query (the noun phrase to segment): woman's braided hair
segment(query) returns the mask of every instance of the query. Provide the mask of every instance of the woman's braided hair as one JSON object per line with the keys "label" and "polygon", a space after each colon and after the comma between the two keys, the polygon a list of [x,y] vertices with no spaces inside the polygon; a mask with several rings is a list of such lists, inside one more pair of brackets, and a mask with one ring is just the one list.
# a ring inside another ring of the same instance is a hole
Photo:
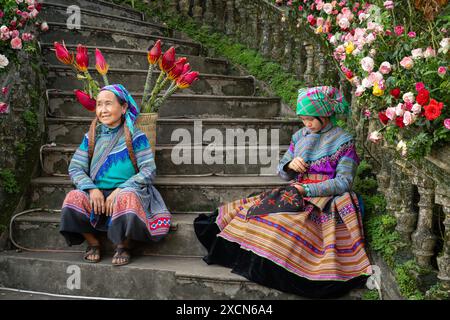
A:
{"label": "woman's braided hair", "polygon": [[[125,120],[122,116],[122,123],[124,126],[124,131],[126,144],[129,155],[134,168],[136,172],[139,172],[136,157],[133,149],[131,133]],[[98,121],[97,115],[91,123],[90,128],[88,134],[88,150],[89,162],[91,161],[94,152],[96,139],[96,129]],[[120,104],[120,105],[124,105],[125,101],[119,97],[116,96]]]}

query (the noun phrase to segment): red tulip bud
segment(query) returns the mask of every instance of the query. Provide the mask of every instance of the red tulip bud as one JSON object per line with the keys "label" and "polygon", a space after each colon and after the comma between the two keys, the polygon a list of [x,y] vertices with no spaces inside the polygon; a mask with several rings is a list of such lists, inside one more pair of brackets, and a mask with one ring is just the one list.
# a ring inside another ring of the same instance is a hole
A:
{"label": "red tulip bud", "polygon": [[86,72],[88,68],[89,59],[88,54],[87,48],[84,46],[80,44],[77,46],[76,63],[76,68],[81,72]]}
{"label": "red tulip bud", "polygon": [[79,103],[86,109],[91,112],[95,111],[96,107],[96,100],[91,98],[88,94],[82,91],[77,89],[78,90],[74,90],[74,92]]}
{"label": "red tulip bud", "polygon": [[162,57],[159,62],[160,69],[164,72],[167,73],[174,67],[175,63],[175,49],[173,46],[166,51]]}
{"label": "red tulip bud", "polygon": [[185,63],[187,62],[187,58],[183,57],[183,58],[178,59],[173,68],[169,71],[168,75],[169,79],[174,80],[175,80],[180,76],[182,75],[184,68]]}
{"label": "red tulip bud", "polygon": [[190,65],[191,64],[188,63],[184,64],[183,69],[182,75],[183,75],[189,72],[190,71],[191,71]]}
{"label": "red tulip bud", "polygon": [[67,65],[71,65],[73,63],[74,59],[74,58],[73,54],[69,53],[63,41],[63,43],[62,45],[57,42],[54,42],[54,46],[57,59],[61,62]]}
{"label": "red tulip bud", "polygon": [[100,50],[96,48],[95,54],[96,60],[96,68],[99,74],[104,75],[106,75],[108,71],[109,67],[109,66],[105,60]]}
{"label": "red tulip bud", "polygon": [[183,75],[177,80],[177,84],[178,88],[183,89],[187,88],[192,85],[193,82],[199,79],[198,78],[199,73],[194,71],[195,72],[189,72]]}
{"label": "red tulip bud", "polygon": [[150,64],[154,64],[158,62],[161,56],[162,51],[161,50],[161,40],[157,40],[157,41],[153,47],[148,53],[147,58],[148,56],[148,61]]}

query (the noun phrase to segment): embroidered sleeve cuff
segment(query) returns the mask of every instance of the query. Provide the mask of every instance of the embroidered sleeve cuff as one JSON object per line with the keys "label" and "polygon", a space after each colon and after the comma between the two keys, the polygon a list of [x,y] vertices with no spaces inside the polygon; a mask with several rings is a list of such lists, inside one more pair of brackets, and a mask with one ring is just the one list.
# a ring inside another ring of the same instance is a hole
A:
{"label": "embroidered sleeve cuff", "polygon": [[309,186],[306,184],[302,184],[303,187],[305,191],[305,196],[310,197],[311,195]]}

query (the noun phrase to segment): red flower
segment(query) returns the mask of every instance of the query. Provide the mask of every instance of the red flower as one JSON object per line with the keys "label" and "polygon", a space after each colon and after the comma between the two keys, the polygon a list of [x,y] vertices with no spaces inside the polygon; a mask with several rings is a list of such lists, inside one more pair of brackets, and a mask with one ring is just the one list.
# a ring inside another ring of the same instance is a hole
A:
{"label": "red flower", "polygon": [[194,71],[193,72],[189,72],[181,76],[177,81],[177,85],[180,89],[184,89],[190,86],[194,81],[198,80],[198,77],[199,73]]}
{"label": "red flower", "polygon": [[157,40],[157,41],[153,47],[148,53],[148,60],[150,64],[154,64],[158,62],[161,56],[162,51],[161,50],[161,40]]}
{"label": "red flower", "polygon": [[88,55],[88,51],[86,47],[80,44],[77,46],[76,63],[76,68],[81,72],[86,72],[88,68],[89,59]]}
{"label": "red flower", "polygon": [[96,60],[96,68],[99,74],[104,75],[106,75],[108,71],[109,67],[109,66],[105,60],[100,50],[96,48],[95,54]]}
{"label": "red flower", "polygon": [[187,61],[187,58],[183,57],[179,59],[178,59],[174,66],[168,73],[168,75],[169,79],[174,80],[175,80],[182,75],[184,69],[184,65]]}
{"label": "red flower", "polygon": [[64,43],[64,40],[62,45],[55,41],[54,44],[55,51],[57,59],[61,62],[67,65],[71,65],[73,63],[74,59],[74,58],[73,54],[69,53]]}
{"label": "red flower", "polygon": [[398,99],[400,95],[401,92],[399,88],[395,88],[391,90],[390,93],[395,99]]}
{"label": "red flower", "polygon": [[429,91],[426,89],[421,89],[418,93],[416,97],[416,102],[422,106],[423,106],[428,103],[429,99]]}
{"label": "red flower", "polygon": [[433,99],[432,98],[430,102],[428,105],[424,106],[424,114],[427,119],[431,121],[437,118],[441,115],[441,112],[443,107],[443,103],[441,102],[439,102]]}
{"label": "red flower", "polygon": [[89,111],[95,111],[96,107],[96,100],[91,98],[88,94],[80,90],[74,90],[74,92],[79,103],[85,108]]}
{"label": "red flower", "polygon": [[159,61],[159,65],[161,70],[166,73],[168,73],[175,65],[175,49],[176,48],[172,47],[167,50]]}
{"label": "red flower", "polygon": [[351,70],[349,70],[345,72],[345,74],[347,78],[348,79],[352,79],[353,78],[353,74]]}
{"label": "red flower", "polygon": [[398,116],[395,120],[396,125],[401,128],[403,128],[405,126],[403,120],[403,116]]}
{"label": "red flower", "polygon": [[378,117],[379,115],[379,120],[380,120],[382,124],[386,125],[389,121],[389,118],[387,117],[385,112],[379,112]]}

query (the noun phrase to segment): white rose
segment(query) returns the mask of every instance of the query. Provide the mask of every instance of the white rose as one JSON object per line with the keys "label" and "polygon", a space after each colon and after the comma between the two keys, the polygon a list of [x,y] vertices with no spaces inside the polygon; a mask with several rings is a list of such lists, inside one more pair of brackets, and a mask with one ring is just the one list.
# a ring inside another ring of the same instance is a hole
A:
{"label": "white rose", "polygon": [[369,88],[373,87],[373,82],[371,82],[368,78],[364,78],[362,81],[362,86],[366,87],[364,88]]}
{"label": "white rose", "polygon": [[0,68],[6,68],[4,67],[8,66],[9,62],[8,58],[4,55],[0,54]]}
{"label": "white rose", "polygon": [[405,93],[402,97],[404,102],[414,103],[415,102],[415,98],[413,93],[412,92],[409,92]]}
{"label": "white rose", "polygon": [[419,59],[423,57],[423,52],[421,48],[417,48],[419,49],[414,49],[411,51],[412,55],[412,58],[415,59]]}
{"label": "white rose", "polygon": [[350,25],[350,23],[348,19],[344,17],[339,20],[339,23],[338,23],[342,30],[343,29],[347,29]]}
{"label": "white rose", "polygon": [[322,8],[325,13],[329,15],[330,14],[332,13],[333,9],[333,5],[330,3],[326,3],[322,6],[324,7]]}
{"label": "white rose", "polygon": [[366,57],[361,60],[361,65],[364,71],[369,72],[371,72],[373,70],[374,64],[374,60],[370,57]]}

